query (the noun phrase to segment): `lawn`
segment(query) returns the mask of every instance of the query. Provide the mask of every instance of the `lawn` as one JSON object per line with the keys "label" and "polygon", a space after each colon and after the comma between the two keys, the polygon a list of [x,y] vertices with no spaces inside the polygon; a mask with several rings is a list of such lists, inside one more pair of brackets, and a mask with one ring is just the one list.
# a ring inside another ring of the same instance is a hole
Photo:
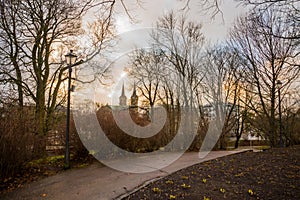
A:
{"label": "lawn", "polygon": [[242,153],[220,158],[210,161],[198,164],[179,171],[152,183],[142,188],[124,199],[128,200],[179,199],[201,200],[224,199],[280,199],[284,200],[291,199],[300,199],[300,146],[288,148],[274,148],[259,152],[250,152]]}

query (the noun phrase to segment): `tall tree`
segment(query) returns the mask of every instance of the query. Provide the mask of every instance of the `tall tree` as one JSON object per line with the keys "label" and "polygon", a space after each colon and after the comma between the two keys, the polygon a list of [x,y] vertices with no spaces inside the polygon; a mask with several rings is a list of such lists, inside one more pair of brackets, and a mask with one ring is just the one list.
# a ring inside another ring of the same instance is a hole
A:
{"label": "tall tree", "polygon": [[238,116],[237,115],[237,110],[239,94],[239,84],[240,78],[238,74],[239,69],[241,64],[241,61],[237,53],[236,53],[229,48],[223,45],[220,45],[209,48],[206,52],[203,59],[203,64],[204,68],[203,74],[205,74],[201,85],[203,90],[205,101],[211,107],[214,112],[215,116],[215,121],[217,124],[218,129],[222,130],[220,135],[219,146],[221,149],[225,148],[225,136],[232,131],[236,124]]}
{"label": "tall tree", "polygon": [[[257,97],[250,102],[251,110],[260,118],[260,122],[267,121],[267,124],[260,124],[263,132],[269,140],[272,146],[276,146],[278,137],[276,126],[276,118],[277,98],[278,100],[277,91],[280,89],[284,97],[285,90],[286,91],[292,87],[294,82],[299,76],[299,54],[298,47],[293,40],[287,40],[281,36],[295,35],[289,31],[292,30],[296,30],[278,19],[279,16],[275,10],[271,9],[265,12],[261,13],[252,12],[246,17],[239,19],[230,34],[231,36],[231,46],[240,54],[244,61],[244,68],[243,79],[252,87],[251,93]],[[282,88],[278,88],[276,83],[279,80],[284,83]]]}
{"label": "tall tree", "polygon": [[44,0],[2,0],[0,4],[0,47],[1,67],[0,71],[2,83],[8,83],[17,88],[18,95],[17,97],[19,106],[23,107],[25,96],[30,102],[34,102],[37,122],[37,132],[42,135],[46,133],[53,116],[54,111],[60,102],[59,98],[60,90],[64,87],[63,83],[67,78],[66,72],[67,68],[64,62],[63,53],[67,52],[67,48],[74,47],[77,37],[85,33],[82,27],[82,18],[87,11],[92,8],[98,8],[99,14],[101,13],[101,18],[93,24],[93,28],[92,45],[89,49],[94,49],[86,60],[89,60],[99,53],[104,47],[105,41],[111,34],[112,20],[112,13],[116,1],[98,1],[88,0],[78,1],[56,0],[42,1]]}
{"label": "tall tree", "polygon": [[204,42],[204,37],[201,31],[202,25],[193,22],[189,22],[184,16],[178,18],[175,13],[172,12],[159,19],[156,27],[157,31],[152,34],[152,37],[155,45],[159,47],[167,60],[169,66],[172,71],[177,77],[177,87],[179,93],[181,94],[177,96],[183,98],[179,99],[184,107],[189,107],[191,108],[195,106],[195,91],[199,85],[200,80],[201,82],[200,66],[202,49]]}
{"label": "tall tree", "polygon": [[130,67],[128,70],[131,77],[133,77],[136,82],[138,88],[142,95],[147,101],[149,106],[152,108],[158,99],[160,88],[159,89],[161,80],[164,75],[163,71],[165,67],[164,58],[161,52],[155,48],[151,48],[150,50],[141,49],[134,52],[131,56]]}

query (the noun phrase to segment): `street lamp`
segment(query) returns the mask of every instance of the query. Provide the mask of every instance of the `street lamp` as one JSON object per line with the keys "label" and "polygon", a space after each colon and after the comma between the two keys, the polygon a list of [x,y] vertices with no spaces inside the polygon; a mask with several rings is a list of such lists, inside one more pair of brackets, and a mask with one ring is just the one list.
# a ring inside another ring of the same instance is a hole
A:
{"label": "street lamp", "polygon": [[279,142],[280,147],[283,147],[283,143],[282,132],[282,120],[281,105],[281,93],[280,91],[283,84],[281,84],[283,83],[279,80],[278,79],[276,84],[278,88],[278,92],[279,108],[279,127],[280,131],[279,129],[280,133],[279,131],[280,135],[280,144]]}
{"label": "street lamp", "polygon": [[71,49],[69,53],[65,55],[67,64],[68,66],[68,70],[69,74],[68,79],[68,87],[67,106],[67,114],[66,129],[65,154],[65,161],[64,168],[66,169],[70,168],[70,158],[69,143],[69,139],[70,121],[70,99],[71,85],[72,67],[76,64],[75,62],[77,58],[77,57],[73,52]]}

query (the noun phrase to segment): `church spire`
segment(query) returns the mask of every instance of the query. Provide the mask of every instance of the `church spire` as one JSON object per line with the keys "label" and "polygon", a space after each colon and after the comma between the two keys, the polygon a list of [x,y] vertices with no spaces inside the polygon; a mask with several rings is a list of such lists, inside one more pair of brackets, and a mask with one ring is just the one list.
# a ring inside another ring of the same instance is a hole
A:
{"label": "church spire", "polygon": [[133,92],[132,96],[137,96],[136,91],[136,83],[134,82]]}
{"label": "church spire", "polygon": [[125,96],[124,83],[123,83],[122,87],[122,91],[121,96]]}
{"label": "church spire", "polygon": [[132,91],[131,100],[131,106],[136,107],[137,109],[138,105],[138,98],[136,90],[136,85],[134,81],[133,93]]}
{"label": "church spire", "polygon": [[122,88],[122,92],[120,97],[119,98],[119,105],[122,106],[126,106],[127,104],[127,98],[125,94],[124,84],[123,82]]}

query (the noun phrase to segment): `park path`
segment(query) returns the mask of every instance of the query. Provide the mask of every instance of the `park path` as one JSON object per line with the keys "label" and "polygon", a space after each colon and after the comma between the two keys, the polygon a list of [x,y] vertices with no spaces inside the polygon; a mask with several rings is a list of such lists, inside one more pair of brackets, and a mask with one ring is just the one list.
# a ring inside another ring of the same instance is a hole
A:
{"label": "park path", "polygon": [[199,158],[198,153],[190,152],[191,153],[186,153],[176,161],[163,169],[152,172],[140,174],[120,172],[97,163],[85,168],[79,169],[75,169],[64,172],[41,180],[27,185],[3,196],[0,199],[6,200],[11,199],[50,200],[98,200],[119,199],[124,196],[125,196],[130,192],[137,189],[149,181],[163,177],[169,174],[184,168],[198,163],[233,154],[248,151],[247,149],[238,149],[240,150],[226,151],[212,151],[202,159]]}

